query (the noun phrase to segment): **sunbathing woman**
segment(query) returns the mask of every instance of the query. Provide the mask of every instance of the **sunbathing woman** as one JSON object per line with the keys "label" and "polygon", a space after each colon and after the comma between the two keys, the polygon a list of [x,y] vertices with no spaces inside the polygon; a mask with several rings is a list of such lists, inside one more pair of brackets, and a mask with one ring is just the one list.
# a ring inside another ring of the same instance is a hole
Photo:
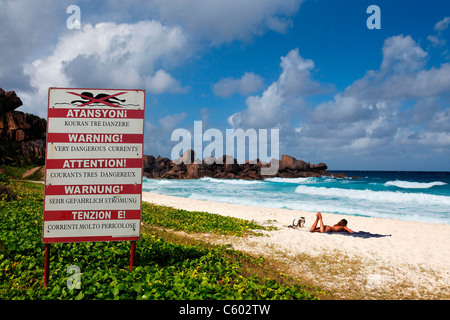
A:
{"label": "sunbathing woman", "polygon": [[[316,216],[316,220],[315,221],[311,227],[310,232],[322,232],[320,233],[329,232],[346,232],[353,233],[352,229],[347,228],[347,220],[345,219],[340,220],[338,223],[333,226],[325,225],[323,223],[322,216],[320,212],[318,212]],[[320,227],[317,227],[317,224],[320,220]]]}

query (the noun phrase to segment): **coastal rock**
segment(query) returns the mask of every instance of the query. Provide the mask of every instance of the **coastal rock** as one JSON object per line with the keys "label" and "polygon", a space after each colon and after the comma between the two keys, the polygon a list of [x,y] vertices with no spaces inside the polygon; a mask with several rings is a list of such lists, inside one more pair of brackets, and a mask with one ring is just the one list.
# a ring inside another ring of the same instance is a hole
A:
{"label": "coastal rock", "polygon": [[21,100],[14,91],[6,92],[0,88],[0,164],[4,164],[22,166],[28,164],[44,165],[45,159],[46,123],[46,120],[31,114],[27,114],[14,110],[22,105]]}
{"label": "coastal rock", "polygon": [[174,164],[173,168],[172,166],[172,171],[177,172],[186,172],[187,170],[187,168],[185,164],[183,163],[179,163],[181,164]]}
{"label": "coastal rock", "polygon": [[159,156],[155,159],[155,164],[157,168],[159,168],[163,170],[169,170],[171,166],[172,165],[173,165],[172,161],[168,158],[163,157]]}
{"label": "coastal rock", "polygon": [[310,168],[314,170],[327,170],[328,168],[328,166],[324,163],[320,163],[316,164],[310,164]]}
{"label": "coastal rock", "polygon": [[217,173],[214,177],[214,178],[219,179],[235,179],[236,177],[236,175],[232,173],[228,172],[221,172]]}
{"label": "coastal rock", "polygon": [[16,95],[15,91],[13,91],[5,92],[1,87],[0,90],[0,112],[7,112],[15,110],[23,104],[20,98]]}
{"label": "coastal rock", "polygon": [[212,156],[205,158],[202,161],[202,168],[207,171],[211,173],[210,177],[211,176],[212,176],[215,174],[213,173],[217,171],[217,161],[215,157]]}
{"label": "coastal rock", "polygon": [[171,170],[170,171],[164,172],[161,176],[161,178],[166,179],[181,179],[181,175],[180,175],[177,173]]}
{"label": "coastal rock", "polygon": [[246,161],[241,165],[239,167],[238,174],[237,178],[247,180],[259,180],[264,178],[261,175],[261,168],[263,165],[258,158],[257,160],[250,161]]}
{"label": "coastal rock", "polygon": [[290,169],[298,171],[309,171],[310,169],[310,165],[304,161],[302,160],[298,160],[291,156],[287,155],[282,155],[282,156],[279,169],[282,170],[286,169]]}
{"label": "coastal rock", "polygon": [[186,165],[186,173],[185,178],[188,179],[196,179],[200,178],[199,172],[199,164],[191,163]]}
{"label": "coastal rock", "polygon": [[260,174],[258,172],[250,171],[251,172],[242,173],[238,176],[237,177],[237,178],[247,180],[261,180],[262,178]]}
{"label": "coastal rock", "polygon": [[32,140],[24,142],[21,144],[21,148],[23,156],[27,159],[31,159],[33,164],[34,163],[38,163],[37,159],[34,159],[36,156],[45,158],[45,150],[46,148],[45,141],[41,139],[37,139],[39,140]]}
{"label": "coastal rock", "polygon": [[346,174],[342,173],[335,173],[331,176],[333,176],[333,178],[342,179],[346,179],[349,177]]}
{"label": "coastal rock", "polygon": [[155,157],[151,155],[144,155],[143,158],[143,168],[144,170],[151,167],[155,162]]}
{"label": "coastal rock", "polygon": [[[195,152],[192,150],[186,150],[181,157],[172,162],[167,158],[162,157],[144,156],[144,175],[149,178],[178,179],[198,179],[204,177],[211,177],[219,179],[233,179],[258,180],[270,177],[281,177],[290,178],[332,176],[327,170],[327,165],[323,163],[311,164],[288,155],[283,155],[281,160],[277,159],[272,159],[270,163],[263,162],[257,159],[239,164],[233,156],[228,155],[224,155],[218,158],[212,157],[205,158],[201,161],[195,158]],[[261,174],[261,169],[271,167],[280,169],[270,176]]]}
{"label": "coastal rock", "polygon": [[195,151],[190,149],[184,152],[182,156],[174,161],[175,164],[181,164],[179,163],[188,164],[193,164],[195,160]]}
{"label": "coastal rock", "polygon": [[237,174],[239,170],[239,166],[236,159],[235,160],[232,156],[226,155],[222,156],[223,171],[227,173],[230,173]]}

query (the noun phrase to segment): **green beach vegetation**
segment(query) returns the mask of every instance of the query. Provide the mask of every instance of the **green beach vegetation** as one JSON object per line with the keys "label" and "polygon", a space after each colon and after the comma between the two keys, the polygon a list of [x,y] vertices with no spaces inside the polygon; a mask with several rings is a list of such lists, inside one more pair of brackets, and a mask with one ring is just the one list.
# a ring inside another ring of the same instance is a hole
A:
{"label": "green beach vegetation", "polygon": [[[51,244],[49,284],[43,288],[44,262],[44,245],[41,240],[43,203],[43,185],[10,178],[0,172],[0,299],[33,299],[37,300],[56,299],[92,300],[121,299],[132,300],[153,299],[252,299],[256,300],[283,299],[316,299],[321,293],[320,289],[304,286],[296,279],[281,273],[268,264],[263,257],[255,257],[233,249],[228,245],[215,245],[190,237],[179,236],[174,230],[189,234],[204,233],[237,237],[262,236],[260,230],[271,230],[249,221],[201,212],[192,212],[144,203],[142,207],[142,220],[141,239],[137,241],[135,266],[131,272],[129,266],[130,242],[88,242]],[[81,272],[81,288],[70,288],[67,281],[72,274],[66,271],[75,264]]]}

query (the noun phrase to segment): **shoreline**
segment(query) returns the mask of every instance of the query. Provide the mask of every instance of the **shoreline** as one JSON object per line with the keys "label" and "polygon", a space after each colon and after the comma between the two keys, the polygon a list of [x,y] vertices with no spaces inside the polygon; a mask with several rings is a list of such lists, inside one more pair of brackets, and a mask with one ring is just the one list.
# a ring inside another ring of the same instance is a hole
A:
{"label": "shoreline", "polygon": [[[235,249],[261,256],[285,261],[291,273],[297,276],[308,277],[307,267],[298,259],[303,255],[319,260],[326,255],[337,261],[332,267],[330,262],[327,267],[338,268],[344,264],[344,259],[357,261],[359,272],[349,271],[352,267],[347,268],[348,278],[353,282],[357,277],[362,290],[381,291],[403,284],[408,292],[415,292],[426,298],[435,291],[440,291],[449,297],[450,277],[450,226],[445,224],[424,223],[390,219],[332,214],[322,212],[324,224],[332,225],[345,218],[348,222],[348,226],[356,234],[332,234],[310,233],[309,229],[315,220],[316,212],[250,206],[192,199],[165,195],[149,192],[142,192],[142,201],[192,211],[201,211],[255,221],[259,224],[275,226],[279,230],[264,232],[267,236],[236,239],[225,237],[214,238],[208,235],[193,235],[220,244],[232,243]],[[320,276],[324,279],[320,285],[331,290],[342,281],[343,273],[339,271],[333,278],[329,270]],[[294,220],[304,216],[306,220],[304,228],[287,228]],[[317,273],[309,274],[311,278],[318,277]]]}

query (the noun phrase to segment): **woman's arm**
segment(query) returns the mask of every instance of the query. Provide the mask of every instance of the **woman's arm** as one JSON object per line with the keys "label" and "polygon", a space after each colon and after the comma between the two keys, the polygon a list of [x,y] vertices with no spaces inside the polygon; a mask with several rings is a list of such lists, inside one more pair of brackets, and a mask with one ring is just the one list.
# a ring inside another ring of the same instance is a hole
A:
{"label": "woman's arm", "polygon": [[348,232],[348,233],[352,233],[355,232],[350,229],[346,227],[344,227],[344,230]]}

